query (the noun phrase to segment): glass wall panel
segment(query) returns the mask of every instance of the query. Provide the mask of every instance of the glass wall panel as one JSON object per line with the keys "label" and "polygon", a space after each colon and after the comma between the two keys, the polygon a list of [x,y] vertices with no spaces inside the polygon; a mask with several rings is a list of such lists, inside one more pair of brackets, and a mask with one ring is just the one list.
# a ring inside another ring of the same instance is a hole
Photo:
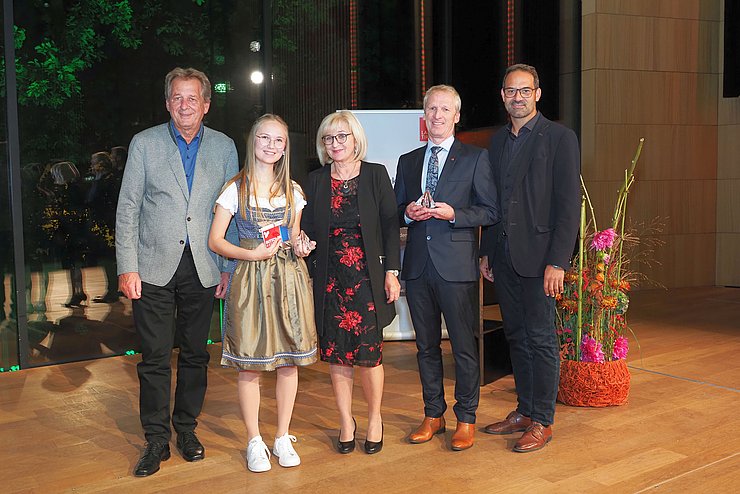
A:
{"label": "glass wall panel", "polygon": [[[261,113],[261,88],[249,81],[250,41],[259,37],[261,1],[198,0],[147,0],[53,2],[16,0],[15,9],[25,254],[28,288],[30,362],[37,365],[137,351],[130,301],[118,295],[114,247],[116,203],[129,141],[136,132],[168,120],[163,93],[164,74],[176,66],[195,67],[207,73],[213,84],[213,99],[205,124],[233,137],[243,158],[244,136],[251,121]],[[212,324],[212,339],[220,339],[217,303]]]}
{"label": "glass wall panel", "polygon": [[[14,259],[13,240],[10,201],[9,166],[8,154],[5,79],[4,63],[0,76],[4,79],[0,85],[2,89],[0,96],[0,148],[0,316],[0,372],[4,372],[17,369],[19,363],[18,346],[18,327],[16,314],[17,302],[15,295]],[[0,25],[0,54],[4,54],[4,28]],[[0,3],[0,20],[4,19],[3,5]]]}

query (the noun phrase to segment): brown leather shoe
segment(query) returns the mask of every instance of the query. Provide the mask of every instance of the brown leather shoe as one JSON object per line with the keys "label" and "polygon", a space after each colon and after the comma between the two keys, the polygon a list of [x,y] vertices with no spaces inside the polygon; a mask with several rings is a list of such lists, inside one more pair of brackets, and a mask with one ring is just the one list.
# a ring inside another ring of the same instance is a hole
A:
{"label": "brown leather shoe", "polygon": [[451,441],[451,449],[455,451],[459,451],[467,449],[473,446],[475,428],[474,424],[462,422],[458,421],[455,433],[453,435]]}
{"label": "brown leather shoe", "polygon": [[493,423],[487,426],[483,429],[485,433],[501,435],[519,432],[524,432],[532,423],[531,419],[515,411],[511,411],[507,416],[505,420]]}
{"label": "brown leather shoe", "polygon": [[531,426],[528,427],[526,431],[517,442],[512,451],[522,453],[536,451],[542,449],[552,438],[552,430],[551,426],[545,426],[537,422],[532,422]]}
{"label": "brown leather shoe", "polygon": [[431,440],[434,435],[444,433],[446,429],[445,426],[445,421],[444,417],[433,418],[425,416],[421,424],[413,433],[409,435],[408,439],[410,443],[417,444],[423,443]]}

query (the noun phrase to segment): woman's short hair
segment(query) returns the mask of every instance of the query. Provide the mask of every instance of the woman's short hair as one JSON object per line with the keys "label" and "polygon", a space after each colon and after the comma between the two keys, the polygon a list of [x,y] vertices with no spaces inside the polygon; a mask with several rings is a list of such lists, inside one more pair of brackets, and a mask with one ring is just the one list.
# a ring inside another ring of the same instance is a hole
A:
{"label": "woman's short hair", "polygon": [[206,101],[210,101],[211,97],[211,84],[205,73],[193,68],[186,68],[176,67],[167,74],[165,78],[165,99],[170,100],[172,89],[172,84],[174,80],[179,78],[184,79],[195,79],[199,81],[201,86],[201,96]]}
{"label": "woman's short hair", "polygon": [[323,137],[331,134],[331,130],[336,128],[342,123],[348,124],[349,130],[353,136],[355,141],[354,157],[358,160],[362,160],[366,158],[368,144],[366,135],[362,126],[357,118],[351,111],[345,110],[340,110],[326,116],[322,121],[317,131],[316,140],[316,148],[319,160],[323,166],[332,162],[327,152],[323,141]]}

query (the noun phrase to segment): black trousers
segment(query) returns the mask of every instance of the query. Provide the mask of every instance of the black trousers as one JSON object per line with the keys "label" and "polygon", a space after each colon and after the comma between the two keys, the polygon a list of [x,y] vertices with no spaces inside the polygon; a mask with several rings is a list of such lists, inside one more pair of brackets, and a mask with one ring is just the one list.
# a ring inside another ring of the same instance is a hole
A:
{"label": "black trousers", "polygon": [[171,357],[172,347],[176,341],[180,348],[177,363],[177,381],[174,407],[172,413],[172,423],[176,432],[193,431],[197,425],[196,419],[201,412],[207,385],[207,369],[209,358],[207,343],[214,301],[215,287],[204,288],[199,281],[190,249],[186,248],[174,276],[166,285],[161,287],[142,282],[142,297],[133,301],[133,315],[142,350],[142,360],[137,367],[140,384],[140,419],[147,441],[169,441],[171,434],[170,423]]}
{"label": "black trousers", "polygon": [[531,278],[518,275],[512,266],[508,245],[507,237],[503,236],[499,239],[493,265],[495,287],[502,314],[505,335],[508,341],[518,399],[517,411],[535,421],[547,426],[553,424],[560,369],[559,347],[555,327],[555,299],[544,294],[544,276]]}
{"label": "black trousers", "polygon": [[425,416],[436,418],[443,415],[447,407],[444,395],[442,354],[441,349],[441,316],[444,316],[452,348],[455,364],[455,394],[456,404],[452,407],[459,422],[475,423],[480,391],[479,386],[479,377],[480,373],[475,328],[478,323],[477,282],[448,282],[441,277],[431,261],[427,261],[424,271],[418,279],[406,280],[406,292],[411,316],[416,335],[417,357],[423,393]]}

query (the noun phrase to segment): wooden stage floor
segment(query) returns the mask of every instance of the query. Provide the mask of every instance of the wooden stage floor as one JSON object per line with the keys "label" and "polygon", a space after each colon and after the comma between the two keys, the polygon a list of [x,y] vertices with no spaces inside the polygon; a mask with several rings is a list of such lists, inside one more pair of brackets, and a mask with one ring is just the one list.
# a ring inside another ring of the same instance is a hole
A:
{"label": "wooden stage floor", "polygon": [[[517,454],[510,452],[517,436],[492,436],[479,433],[474,448],[461,452],[449,451],[450,432],[422,445],[409,445],[403,439],[421,419],[422,405],[413,342],[387,342],[385,349],[386,387],[384,402],[385,448],[379,455],[367,456],[359,448],[351,455],[340,455],[332,449],[338,427],[326,364],[320,363],[300,371],[299,392],[291,432],[299,438],[296,447],[304,463],[297,468],[283,469],[274,460],[271,472],[255,474],[245,470],[245,431],[237,406],[235,372],[217,367],[220,346],[212,344],[209,389],[197,432],[207,449],[205,461],[187,464],[175,451],[159,473],[142,480],[131,475],[143,443],[138,414],[137,356],[127,356],[32,369],[0,375],[0,491],[6,493],[170,492],[255,493],[382,492],[402,493],[463,492],[489,493],[508,492],[738,492],[740,488],[740,362],[740,288],[696,288],[665,291],[644,291],[633,294],[629,315],[641,348],[631,339],[629,363],[633,381],[628,405],[603,409],[584,409],[558,405],[552,443],[539,453]],[[482,388],[478,427],[504,417],[516,404],[511,375]],[[262,433],[271,447],[275,426],[274,374],[267,374],[263,382]],[[449,347],[445,345],[447,418],[454,429],[452,363]],[[367,426],[359,386],[355,406],[360,441]]]}

